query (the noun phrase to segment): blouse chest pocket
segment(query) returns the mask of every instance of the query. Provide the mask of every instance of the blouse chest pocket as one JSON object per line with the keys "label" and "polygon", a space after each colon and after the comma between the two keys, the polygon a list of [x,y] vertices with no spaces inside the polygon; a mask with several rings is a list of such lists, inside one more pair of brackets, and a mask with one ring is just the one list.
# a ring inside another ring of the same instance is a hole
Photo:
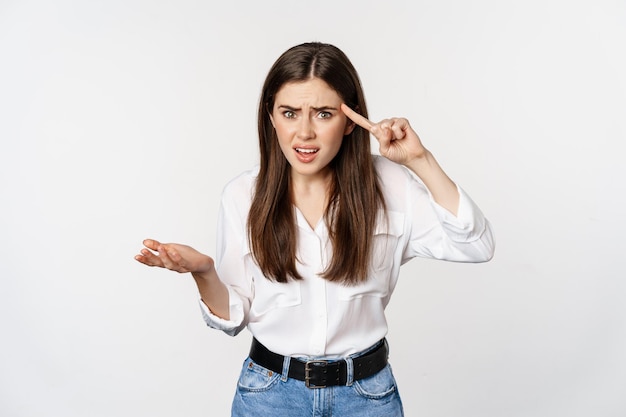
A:
{"label": "blouse chest pocket", "polygon": [[251,305],[251,313],[256,316],[261,316],[273,310],[300,305],[302,300],[301,295],[301,286],[299,281],[292,280],[287,283],[278,283],[270,280],[262,276],[254,278],[254,298]]}
{"label": "blouse chest pocket", "polygon": [[390,211],[386,213],[386,218],[384,212],[379,212],[378,220],[373,239],[372,257],[371,264],[373,271],[378,271],[389,270],[393,265],[397,246],[399,241],[399,237],[403,234],[404,222],[404,213]]}
{"label": "blouse chest pocket", "polygon": [[349,300],[366,296],[386,297],[389,292],[390,274],[395,262],[401,261],[396,258],[396,250],[403,232],[404,224],[404,213],[389,211],[387,213],[379,211],[378,219],[373,238],[372,254],[370,264],[370,274],[366,282],[355,286],[342,286],[339,293],[339,298],[343,300]]}
{"label": "blouse chest pocket", "polygon": [[299,281],[292,280],[287,283],[279,283],[271,280],[265,277],[256,265],[248,245],[245,242],[242,252],[243,261],[247,264],[246,271],[251,271],[252,277],[252,288],[253,295],[250,307],[250,313],[254,316],[258,317],[266,314],[276,309],[290,307],[300,305],[302,300],[301,295],[301,286]]}

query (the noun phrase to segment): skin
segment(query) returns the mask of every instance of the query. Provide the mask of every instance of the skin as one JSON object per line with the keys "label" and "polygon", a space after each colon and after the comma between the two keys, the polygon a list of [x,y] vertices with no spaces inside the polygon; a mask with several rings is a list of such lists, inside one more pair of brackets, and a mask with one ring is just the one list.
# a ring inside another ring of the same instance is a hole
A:
{"label": "skin", "polygon": [[458,213],[459,196],[456,185],[446,174],[430,152],[423,145],[420,138],[410,125],[406,118],[393,118],[374,123],[352,110],[346,105],[342,103],[341,108],[345,115],[355,123],[370,132],[379,141],[379,151],[381,155],[392,161],[405,166],[415,173],[429,190],[437,203],[455,215]]}
{"label": "skin", "polygon": [[[357,125],[369,131],[378,140],[380,154],[392,161],[405,166],[416,174],[428,189],[437,203],[455,215],[458,211],[459,195],[455,184],[445,173],[430,152],[423,145],[419,137],[405,118],[393,118],[374,123],[354,111],[344,104],[336,92],[320,79],[313,78],[303,82],[286,84],[279,90],[270,117],[277,134],[280,146],[290,164],[296,205],[312,227],[320,220],[327,203],[327,188],[331,173],[328,165],[340,149],[343,136],[350,133]],[[137,261],[148,266],[164,268],[181,273],[190,273],[195,281],[203,301],[214,314],[227,320],[230,318],[228,290],[218,277],[213,259],[188,246],[175,243],[162,243],[153,239],[143,240],[144,247],[135,257]],[[295,150],[304,148],[315,150],[315,156]],[[298,159],[298,153],[307,155],[304,160]]]}
{"label": "skin", "polygon": [[[285,84],[277,93],[274,106],[270,115],[270,119],[276,131],[280,147],[291,167],[291,175],[294,182],[299,183],[320,180],[324,181],[332,175],[327,165],[338,153],[342,142],[343,136],[349,134],[355,126],[340,109],[343,102],[339,95],[322,80],[314,78],[303,82]],[[296,149],[305,148],[309,150],[315,150],[315,160],[311,162],[302,162],[297,159]]]}
{"label": "skin", "polygon": [[277,93],[274,106],[270,115],[270,119],[276,131],[280,147],[289,163],[294,194],[294,202],[311,227],[315,227],[321,218],[327,204],[327,190],[332,174],[328,166],[340,150],[343,137],[352,132],[355,126],[341,110],[342,98],[321,79],[313,78],[302,82],[285,84]]}

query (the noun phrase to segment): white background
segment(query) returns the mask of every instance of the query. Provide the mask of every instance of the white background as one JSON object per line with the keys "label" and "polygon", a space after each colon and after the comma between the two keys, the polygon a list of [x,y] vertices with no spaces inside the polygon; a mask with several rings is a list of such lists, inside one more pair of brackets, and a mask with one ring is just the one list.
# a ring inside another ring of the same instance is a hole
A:
{"label": "white background", "polygon": [[623,417],[626,413],[626,289],[624,198],[626,122],[626,3],[622,1],[459,1],[244,1],[236,2],[125,0],[0,1],[0,415],[10,417],[227,416],[240,367],[251,340],[247,331],[234,339],[207,328],[202,321],[192,279],[166,271],[147,268],[133,260],[145,237],[186,243],[213,255],[219,194],[226,181],[257,162],[256,110],[261,84],[272,62],[287,48],[310,39],[333,43],[345,51],[360,72],[373,119],[405,115],[452,178],[464,187],[493,222],[498,246],[493,262],[473,266],[416,259],[406,265],[388,312],[392,362],[408,416],[449,417]]}

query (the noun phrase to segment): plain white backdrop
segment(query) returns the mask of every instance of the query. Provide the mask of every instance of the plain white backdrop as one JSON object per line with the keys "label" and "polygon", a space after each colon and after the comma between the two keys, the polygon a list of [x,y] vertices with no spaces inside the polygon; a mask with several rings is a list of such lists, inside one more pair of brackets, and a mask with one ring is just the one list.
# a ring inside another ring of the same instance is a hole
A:
{"label": "plain white backdrop", "polygon": [[451,177],[467,190],[494,224],[498,246],[493,262],[473,266],[416,259],[406,265],[388,312],[392,362],[408,416],[441,417],[621,417],[626,415],[626,300],[624,149],[626,138],[626,4],[623,0],[437,1],[242,1],[238,2],[119,0],[0,0],[0,415],[8,417],[228,416],[240,366],[249,348],[249,332],[234,339],[206,327],[201,319],[195,287],[190,277],[145,267],[133,260],[145,237],[186,243],[213,255],[218,201],[224,183],[257,162],[256,107],[262,82],[272,62],[288,47],[311,39],[332,43],[344,50],[360,72],[373,120],[399,115],[407,117]]}

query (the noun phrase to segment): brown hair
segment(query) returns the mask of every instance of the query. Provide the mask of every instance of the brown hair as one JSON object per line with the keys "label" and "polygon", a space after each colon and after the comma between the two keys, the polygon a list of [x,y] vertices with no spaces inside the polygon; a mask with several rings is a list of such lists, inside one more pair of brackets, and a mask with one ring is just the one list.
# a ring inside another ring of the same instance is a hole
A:
{"label": "brown hair", "polygon": [[[275,96],[283,85],[290,82],[301,82],[313,78],[321,79],[334,89],[347,105],[367,117],[367,109],[361,84],[357,72],[345,54],[335,46],[316,42],[300,44],[289,49],[281,55],[271,68],[264,83],[258,109],[258,126],[260,150],[260,169],[256,184],[247,224],[249,244],[255,260],[267,278],[280,282],[286,282],[290,279],[302,279],[296,268],[297,229],[291,194],[289,165],[279,146],[276,134],[269,117],[274,105]],[[384,200],[377,178],[370,149],[369,132],[357,126],[343,140],[340,150],[330,165],[334,172],[329,192],[329,203],[323,215],[329,230],[334,254],[322,276],[328,280],[350,285],[367,280],[374,231],[378,209],[385,207]]]}

